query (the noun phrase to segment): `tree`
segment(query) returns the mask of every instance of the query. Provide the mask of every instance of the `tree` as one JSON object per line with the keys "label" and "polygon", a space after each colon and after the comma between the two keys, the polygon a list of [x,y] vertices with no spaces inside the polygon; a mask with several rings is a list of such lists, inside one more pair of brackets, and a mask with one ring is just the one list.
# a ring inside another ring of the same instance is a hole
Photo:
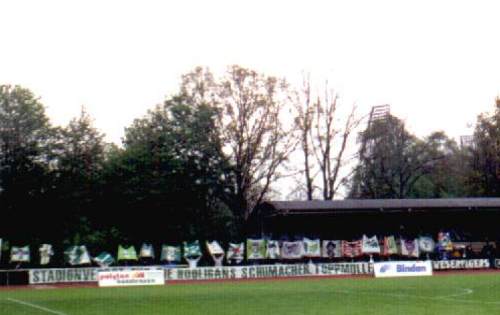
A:
{"label": "tree", "polygon": [[55,157],[53,171],[55,178],[52,199],[57,202],[58,213],[65,227],[65,238],[72,238],[83,229],[91,230],[91,223],[98,220],[98,201],[101,197],[102,186],[101,181],[102,172],[105,160],[105,148],[104,135],[94,127],[92,119],[82,106],[80,116],[72,119],[66,127],[59,129],[58,144],[53,151]]}
{"label": "tree", "polygon": [[[144,118],[136,119],[132,125],[125,130],[124,149],[112,151],[106,171],[106,194],[115,201],[107,206],[110,210],[105,220],[111,225],[119,222],[119,229],[132,240],[141,241],[145,239],[158,242],[165,241],[175,242],[198,238],[203,239],[218,238],[222,240],[229,239],[233,232],[230,227],[231,216],[224,202],[224,194],[231,194],[230,190],[232,186],[229,181],[230,168],[222,153],[222,144],[215,126],[217,113],[211,107],[202,104],[192,105],[182,96],[174,96],[148,113]],[[126,217],[116,220],[118,213],[140,213],[140,216]],[[134,239],[138,227],[146,227],[141,229],[141,239]],[[167,220],[151,219],[159,216]]]}
{"label": "tree", "polygon": [[495,111],[491,114],[483,113],[478,117],[473,139],[473,145],[467,148],[469,155],[470,172],[467,178],[467,183],[471,194],[475,196],[500,196],[500,98],[497,98]]}
{"label": "tree", "polygon": [[271,184],[283,175],[280,171],[294,147],[296,142],[293,136],[293,122],[286,123],[285,116],[287,108],[291,101],[289,87],[285,80],[281,80],[274,77],[260,74],[255,71],[237,66],[231,66],[222,78],[214,79],[213,75],[206,69],[198,68],[183,77],[181,90],[188,98],[199,104],[207,104],[214,108],[218,114],[217,129],[220,130],[224,150],[234,168],[234,198],[231,207],[234,213],[241,218],[246,218],[251,213],[252,209],[262,201],[270,191]]}
{"label": "tree", "polygon": [[[43,105],[30,90],[18,86],[0,85],[0,203],[2,207],[2,218],[0,228],[6,235],[15,239],[22,235],[27,239],[34,237],[40,221],[38,219],[41,215],[40,207],[43,207],[43,200],[45,192],[50,188],[47,172],[50,161],[50,150],[54,132],[45,113],[45,109]],[[12,222],[21,222],[13,226]]]}
{"label": "tree", "polygon": [[407,198],[413,194],[414,186],[423,176],[432,172],[436,162],[444,158],[443,153],[432,149],[432,141],[424,142],[407,131],[403,122],[390,114],[386,118],[371,122],[368,127],[361,135],[361,146],[358,165],[355,170],[351,186],[350,197],[357,198]]}
{"label": "tree", "polygon": [[[356,116],[356,106],[352,106],[346,116],[342,118],[338,96],[333,90],[328,88],[328,82],[325,83],[323,97],[317,96],[316,101],[312,100],[310,77],[306,77],[303,82],[303,87],[296,106],[296,122],[299,133],[301,152],[304,158],[304,166],[303,171],[305,178],[305,186],[308,200],[312,200],[316,188],[321,189],[323,200],[332,200],[337,194],[340,188],[345,184],[349,174],[345,174],[345,167],[348,162],[346,158],[346,150],[351,134],[363,119]],[[320,184],[315,184],[317,175],[320,175]]]}

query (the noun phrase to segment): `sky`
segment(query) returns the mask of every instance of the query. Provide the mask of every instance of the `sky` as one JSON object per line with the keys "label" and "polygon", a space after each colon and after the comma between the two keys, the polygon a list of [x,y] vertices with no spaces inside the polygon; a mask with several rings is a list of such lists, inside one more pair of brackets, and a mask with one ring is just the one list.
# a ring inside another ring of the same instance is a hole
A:
{"label": "sky", "polygon": [[53,123],[61,126],[79,114],[82,104],[95,120],[95,125],[107,135],[107,140],[119,143],[125,127],[152,107],[177,91],[181,75],[201,64],[221,73],[228,65],[237,64],[269,74],[287,78],[293,83],[298,83],[303,72],[310,72],[319,83],[327,79],[339,94],[344,104],[356,103],[361,112],[368,112],[372,105],[390,104],[392,113],[404,119],[411,131],[422,137],[434,130],[443,130],[453,137],[472,133],[471,126],[479,113],[492,110],[495,98],[500,95],[500,1],[421,0],[415,1],[271,1],[216,1],[77,1],[46,1],[0,0],[0,84],[19,84],[30,89],[41,98]]}

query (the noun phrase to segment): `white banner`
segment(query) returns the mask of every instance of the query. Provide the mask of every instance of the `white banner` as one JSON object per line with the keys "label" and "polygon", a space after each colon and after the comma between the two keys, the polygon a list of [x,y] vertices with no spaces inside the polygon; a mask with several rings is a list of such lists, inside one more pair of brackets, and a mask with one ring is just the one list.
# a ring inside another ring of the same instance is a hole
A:
{"label": "white banner", "polygon": [[70,283],[93,282],[97,282],[97,272],[100,268],[60,268],[56,269],[29,269],[29,284],[40,284],[63,283]]}
{"label": "white banner", "polygon": [[373,274],[373,269],[371,264],[367,262],[362,262],[358,263],[336,263],[314,264],[287,264],[265,265],[243,266],[236,266],[232,267],[228,266],[220,267],[202,267],[190,269],[186,268],[170,268],[165,270],[165,277],[168,284],[169,280],[181,281],[204,280],[217,280],[224,279],[228,280],[241,279],[272,278],[297,277],[306,276],[321,276],[344,275],[369,274]]}
{"label": "white banner", "polygon": [[430,261],[389,261],[385,262],[378,262],[374,264],[374,269],[375,277],[396,277],[419,276],[432,276],[432,265]]}
{"label": "white banner", "polygon": [[458,260],[449,260],[433,261],[432,264],[434,270],[448,270],[469,269],[485,269],[490,268],[490,262],[486,259],[460,259]]}
{"label": "white banner", "polygon": [[112,271],[99,271],[97,278],[99,287],[124,286],[131,286],[154,285],[163,285],[165,280],[164,269],[157,269],[153,270],[149,269],[143,270],[134,270]]}

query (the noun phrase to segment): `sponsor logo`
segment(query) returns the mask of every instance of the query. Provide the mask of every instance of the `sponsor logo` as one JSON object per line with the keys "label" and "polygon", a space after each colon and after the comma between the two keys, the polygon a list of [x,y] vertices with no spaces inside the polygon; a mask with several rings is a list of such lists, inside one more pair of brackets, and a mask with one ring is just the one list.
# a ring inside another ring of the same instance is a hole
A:
{"label": "sponsor logo", "polygon": [[389,264],[385,264],[380,268],[380,272],[383,273],[387,272],[390,268],[390,265]]}
{"label": "sponsor logo", "polygon": [[420,272],[424,272],[428,269],[424,266],[418,266],[415,264],[414,264],[410,266],[403,264],[398,264],[396,269],[398,273],[403,273]]}

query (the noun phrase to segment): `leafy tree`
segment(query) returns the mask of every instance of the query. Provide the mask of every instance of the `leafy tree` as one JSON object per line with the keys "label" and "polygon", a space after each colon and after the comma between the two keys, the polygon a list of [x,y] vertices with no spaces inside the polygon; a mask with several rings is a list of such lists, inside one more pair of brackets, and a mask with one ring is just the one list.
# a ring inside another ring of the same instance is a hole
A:
{"label": "leafy tree", "polygon": [[[163,104],[150,111],[144,118],[136,119],[132,125],[125,130],[124,149],[112,151],[106,171],[106,194],[113,202],[107,205],[110,210],[107,220],[109,224],[120,222],[118,228],[133,239],[139,229],[141,233],[140,241],[147,239],[158,241],[179,241],[196,238],[213,238],[218,235],[221,239],[228,239],[231,232],[226,223],[232,218],[223,201],[224,194],[229,193],[233,185],[227,184],[229,167],[222,153],[222,146],[215,123],[216,112],[210,106],[200,105],[194,106],[188,103],[185,98],[179,96],[170,98]],[[129,212],[129,217],[121,215]],[[166,218],[161,220],[155,218]]]}
{"label": "leafy tree", "polygon": [[468,173],[467,182],[469,189],[471,195],[478,196],[500,196],[500,104],[500,99],[497,97],[495,111],[490,114],[484,113],[479,116],[477,122],[473,138],[473,145],[467,148],[470,159],[468,160],[470,167],[470,172]]}
{"label": "leafy tree", "polygon": [[103,166],[105,161],[105,148],[104,135],[96,129],[90,116],[82,106],[80,116],[71,120],[67,126],[58,130],[58,144],[53,151],[55,158],[52,172],[55,177],[52,199],[57,202],[58,213],[65,227],[65,238],[71,238],[83,229],[92,230],[91,221],[98,221],[98,203],[102,186],[101,179]]}
{"label": "leafy tree", "polygon": [[413,195],[415,185],[424,176],[431,173],[435,166],[436,161],[443,159],[443,153],[433,147],[434,142],[430,141],[426,142],[419,139],[407,131],[402,121],[389,114],[385,119],[373,121],[361,135],[361,146],[358,165],[353,176],[350,196],[356,198],[407,198]]}
{"label": "leafy tree", "polygon": [[18,238],[32,239],[40,228],[39,224],[42,213],[45,192],[50,188],[50,181],[47,176],[48,166],[50,162],[50,150],[53,138],[54,132],[45,113],[45,109],[43,105],[30,90],[18,86],[0,85],[0,203],[2,207],[2,220],[0,220],[0,230],[4,231],[5,235],[15,241]]}
{"label": "leafy tree", "polygon": [[291,104],[290,91],[286,81],[235,65],[229,68],[223,77],[215,79],[208,69],[197,68],[192,72],[183,76],[183,82],[181,88],[182,93],[196,104],[207,104],[215,110],[218,118],[216,128],[220,131],[224,152],[234,167],[234,197],[230,207],[235,215],[241,218],[246,218],[257,204],[261,202],[271,190],[271,184],[284,175],[280,171],[296,143],[293,133],[293,123],[286,123],[284,117],[287,105]]}

